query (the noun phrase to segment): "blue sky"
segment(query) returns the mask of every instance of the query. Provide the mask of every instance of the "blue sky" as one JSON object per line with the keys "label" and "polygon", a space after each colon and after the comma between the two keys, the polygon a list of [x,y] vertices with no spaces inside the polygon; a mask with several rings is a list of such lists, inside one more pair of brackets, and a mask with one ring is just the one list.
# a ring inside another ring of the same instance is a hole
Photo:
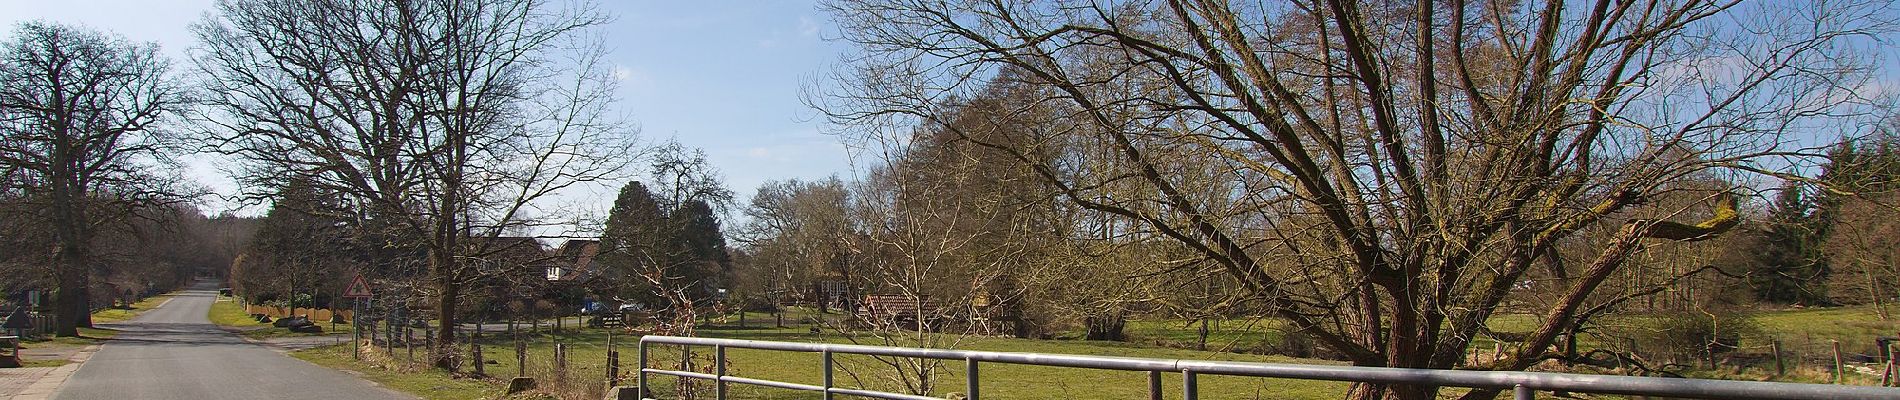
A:
{"label": "blue sky", "polygon": [[[808,1],[707,1],[603,0],[598,4],[616,19],[603,29],[616,75],[621,78],[621,108],[651,142],[675,137],[684,144],[704,149],[713,163],[723,171],[729,188],[745,198],[763,181],[792,178],[811,179],[850,174],[846,148],[834,137],[820,133],[822,123],[800,100],[801,88],[812,83],[834,62],[843,45],[822,40],[836,33],[827,16]],[[77,24],[115,33],[132,40],[158,42],[181,70],[187,50],[195,44],[187,25],[213,10],[213,0],[59,0],[51,1],[0,1],[0,21],[9,33],[16,22],[35,19]],[[232,185],[218,168],[219,161],[195,158],[189,160],[190,175],[206,186],[229,193]],[[611,200],[611,191],[602,190],[584,201],[603,210]],[[218,212],[232,205],[207,200],[207,212]]]}

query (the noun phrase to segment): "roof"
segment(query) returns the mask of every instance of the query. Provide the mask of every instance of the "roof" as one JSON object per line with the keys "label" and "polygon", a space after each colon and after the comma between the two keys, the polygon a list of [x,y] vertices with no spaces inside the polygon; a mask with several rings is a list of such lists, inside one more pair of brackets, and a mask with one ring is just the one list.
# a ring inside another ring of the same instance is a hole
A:
{"label": "roof", "polygon": [[550,275],[550,280],[567,281],[581,280],[592,276],[595,256],[599,253],[600,245],[598,240],[570,239],[563,243],[556,251],[556,260],[555,267],[561,268],[559,276]]}

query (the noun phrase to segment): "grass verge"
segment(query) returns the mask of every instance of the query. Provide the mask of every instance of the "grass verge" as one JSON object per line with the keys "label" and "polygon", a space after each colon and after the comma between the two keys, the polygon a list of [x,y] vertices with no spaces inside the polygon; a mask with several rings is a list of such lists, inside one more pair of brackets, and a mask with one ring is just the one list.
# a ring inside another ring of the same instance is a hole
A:
{"label": "grass verge", "polygon": [[[78,350],[88,346],[101,344],[118,334],[116,330],[96,328],[83,328],[78,328],[80,336],[76,337],[44,337],[25,341],[20,345],[24,349],[48,350],[53,349],[67,349]],[[56,367],[72,363],[64,356],[52,359],[35,359],[33,355],[27,354],[22,356],[22,367]]]}
{"label": "grass verge", "polygon": [[256,321],[231,297],[219,296],[208,312],[207,318],[213,323],[217,325],[241,331],[240,335],[253,339],[265,339],[289,337],[301,337],[335,335],[344,334],[344,331],[330,330],[326,325],[326,333],[301,333],[291,332],[287,329],[274,327],[270,324]]}
{"label": "grass verge", "polygon": [[72,363],[69,359],[61,359],[39,360],[22,360],[21,367],[26,368],[57,367]]}
{"label": "grass verge", "polygon": [[109,308],[92,313],[92,322],[97,323],[105,323],[120,322],[132,319],[143,313],[156,308],[172,298],[172,294],[163,294],[143,299],[124,308]]}
{"label": "grass verge", "polygon": [[398,391],[413,394],[427,400],[459,400],[497,398],[503,390],[497,383],[474,379],[458,379],[446,373],[425,369],[391,369],[380,367],[378,363],[363,362],[352,358],[350,345],[332,345],[291,352],[291,356],[325,367],[354,372],[361,377]]}

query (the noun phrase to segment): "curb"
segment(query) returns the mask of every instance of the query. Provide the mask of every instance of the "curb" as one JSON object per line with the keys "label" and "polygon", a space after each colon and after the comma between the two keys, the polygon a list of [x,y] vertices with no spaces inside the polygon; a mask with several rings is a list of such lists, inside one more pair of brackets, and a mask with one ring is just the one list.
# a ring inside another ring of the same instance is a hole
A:
{"label": "curb", "polygon": [[69,358],[70,363],[58,367],[48,373],[32,384],[28,385],[23,391],[10,399],[16,400],[40,400],[47,399],[56,394],[66,381],[95,353],[104,345],[96,344],[87,346]]}

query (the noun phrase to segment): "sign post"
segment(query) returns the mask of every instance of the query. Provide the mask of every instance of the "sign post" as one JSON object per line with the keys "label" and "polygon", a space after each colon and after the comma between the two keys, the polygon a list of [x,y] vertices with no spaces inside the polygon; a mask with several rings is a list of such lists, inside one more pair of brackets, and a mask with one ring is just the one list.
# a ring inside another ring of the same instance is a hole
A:
{"label": "sign post", "polygon": [[356,274],[342,296],[353,300],[351,320],[353,331],[352,355],[354,359],[360,360],[360,352],[358,351],[362,337],[360,320],[361,316],[362,303],[373,296],[370,286],[361,274]]}

